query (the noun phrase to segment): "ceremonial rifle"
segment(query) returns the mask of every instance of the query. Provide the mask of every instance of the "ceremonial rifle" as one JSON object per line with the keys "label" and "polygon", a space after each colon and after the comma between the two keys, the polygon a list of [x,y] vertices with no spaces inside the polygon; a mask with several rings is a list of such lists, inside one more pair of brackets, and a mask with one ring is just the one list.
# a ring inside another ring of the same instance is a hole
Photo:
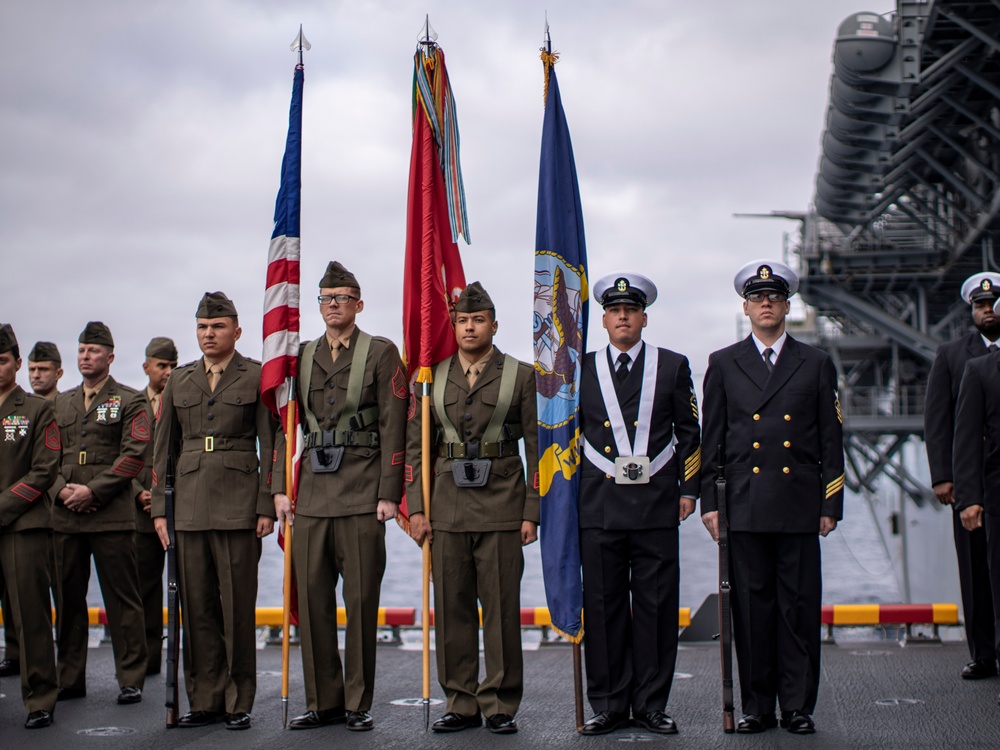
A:
{"label": "ceremonial rifle", "polygon": [[167,633],[166,673],[166,728],[175,728],[178,724],[179,708],[178,685],[179,641],[180,614],[179,607],[178,573],[174,516],[175,516],[174,475],[173,458],[168,456],[164,486],[165,508],[168,542],[166,553],[168,582],[167,595],[168,614]]}
{"label": "ceremonial rifle", "polygon": [[729,530],[724,469],[723,449],[721,444],[718,449],[719,461],[716,480],[716,497],[718,512],[719,582],[719,618],[722,679],[723,729],[726,734],[735,732],[734,717],[731,598],[729,547]]}

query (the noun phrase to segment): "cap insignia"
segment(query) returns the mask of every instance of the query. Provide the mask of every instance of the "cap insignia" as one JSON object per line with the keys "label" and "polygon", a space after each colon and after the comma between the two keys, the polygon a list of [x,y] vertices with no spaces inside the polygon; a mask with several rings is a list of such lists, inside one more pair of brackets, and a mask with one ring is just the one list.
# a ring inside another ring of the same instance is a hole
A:
{"label": "cap insignia", "polygon": [[772,273],[770,267],[766,265],[762,265],[758,270],[757,274],[760,279],[765,280],[769,279]]}
{"label": "cap insignia", "polygon": [[619,278],[616,282],[616,287],[617,291],[622,292],[626,292],[629,286],[628,281],[624,278]]}

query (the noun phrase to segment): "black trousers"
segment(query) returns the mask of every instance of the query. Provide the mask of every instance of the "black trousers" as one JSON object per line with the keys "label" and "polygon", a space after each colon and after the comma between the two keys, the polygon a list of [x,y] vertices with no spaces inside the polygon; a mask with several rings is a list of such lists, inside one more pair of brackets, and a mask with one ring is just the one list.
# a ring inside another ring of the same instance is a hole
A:
{"label": "black trousers", "polygon": [[803,711],[811,714],[815,707],[818,691],[820,665],[822,584],[820,551],[818,534],[734,532],[730,534],[733,591],[732,595],[734,634],[744,714],[772,716],[778,701],[782,711]]}
{"label": "black trousers", "polygon": [[665,710],[673,678],[677,652],[679,589],[678,528],[628,531],[581,529],[581,549],[584,591],[585,653],[588,699],[595,712],[608,711],[643,713]]}
{"label": "black trousers", "polygon": [[[953,512],[953,528],[966,633],[971,658],[976,661],[996,661],[1000,646],[996,639],[1000,629],[995,626],[994,600],[1000,593],[992,592],[990,570],[992,557],[988,549],[989,524],[1000,521],[998,517],[984,517],[984,527],[971,532],[964,529],[959,512]],[[1000,556],[993,564],[998,584],[1000,583]]]}

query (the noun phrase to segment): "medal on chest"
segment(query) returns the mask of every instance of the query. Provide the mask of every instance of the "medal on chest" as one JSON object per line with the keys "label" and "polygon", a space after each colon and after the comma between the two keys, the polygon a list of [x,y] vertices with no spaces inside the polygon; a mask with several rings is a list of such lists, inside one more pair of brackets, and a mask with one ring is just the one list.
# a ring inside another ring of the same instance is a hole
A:
{"label": "medal on chest", "polygon": [[120,412],[122,399],[121,396],[113,395],[106,401],[98,406],[96,410],[96,421],[100,423],[107,423],[109,419],[114,420],[118,418]]}
{"label": "medal on chest", "polygon": [[30,419],[25,416],[11,415],[3,419],[2,424],[5,442],[15,442],[19,439],[26,437],[30,426]]}

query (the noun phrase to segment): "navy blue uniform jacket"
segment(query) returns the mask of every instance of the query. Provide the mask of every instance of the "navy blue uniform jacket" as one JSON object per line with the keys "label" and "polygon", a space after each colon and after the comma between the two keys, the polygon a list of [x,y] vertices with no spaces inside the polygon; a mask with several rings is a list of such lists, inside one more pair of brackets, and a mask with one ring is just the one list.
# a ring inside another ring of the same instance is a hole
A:
{"label": "navy blue uniform jacket", "polygon": [[828,354],[788,336],[770,374],[751,336],[744,340],[710,355],[704,383],[702,514],[717,510],[715,487],[720,444],[724,452],[729,525],[733,531],[747,532],[818,533],[820,516],[829,516],[841,520],[843,513],[844,460],[841,413],[837,394],[835,368]]}
{"label": "navy blue uniform jacket", "polygon": [[[630,442],[634,442],[645,359],[651,351],[658,355],[656,386],[647,454],[652,460],[676,437],[675,455],[646,485],[616,485],[615,480],[583,457],[579,507],[579,527],[624,531],[679,527],[679,500],[682,495],[698,498],[701,453],[698,409],[687,358],[681,354],[645,343],[626,379],[619,387],[617,393]],[[595,368],[595,354],[607,359],[607,346],[585,355],[581,380],[581,430],[592,446],[613,463],[618,452]]]}

